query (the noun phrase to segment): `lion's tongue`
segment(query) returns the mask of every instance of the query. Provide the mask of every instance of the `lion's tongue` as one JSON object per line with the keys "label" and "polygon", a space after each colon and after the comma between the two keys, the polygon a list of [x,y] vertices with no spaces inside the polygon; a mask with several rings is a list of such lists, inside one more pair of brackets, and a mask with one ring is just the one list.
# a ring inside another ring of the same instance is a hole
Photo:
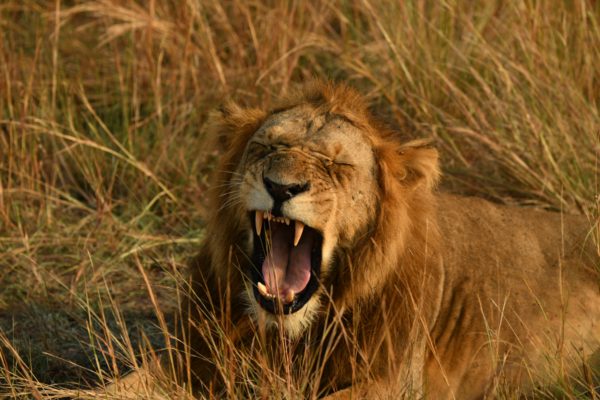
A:
{"label": "lion's tongue", "polygon": [[278,292],[283,295],[292,290],[297,293],[303,290],[309,282],[311,273],[311,255],[316,239],[314,230],[310,229],[305,229],[297,246],[293,246],[294,236],[294,221],[290,226],[283,224],[277,224],[276,229],[272,229],[272,241],[270,251],[267,251],[267,255],[262,267],[263,276],[265,280],[265,284],[269,292],[274,294]]}

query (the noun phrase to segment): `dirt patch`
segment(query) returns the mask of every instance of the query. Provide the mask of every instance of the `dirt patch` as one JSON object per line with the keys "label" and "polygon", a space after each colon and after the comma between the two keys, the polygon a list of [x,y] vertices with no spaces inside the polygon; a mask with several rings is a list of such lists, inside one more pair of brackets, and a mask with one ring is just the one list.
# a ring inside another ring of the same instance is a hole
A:
{"label": "dirt patch", "polygon": [[[37,381],[48,384],[69,384],[69,386],[92,387],[98,384],[103,377],[113,377],[116,369],[122,374],[130,368],[130,354],[138,355],[151,349],[158,350],[165,348],[165,342],[158,318],[148,310],[137,312],[130,310],[124,311],[121,316],[117,316],[110,310],[104,310],[104,319],[100,310],[87,311],[80,309],[54,308],[50,309],[40,305],[33,305],[13,311],[0,311],[0,327],[4,333],[5,339],[0,347],[11,370],[20,372],[25,367],[30,370]],[[169,330],[173,325],[173,312],[167,312],[165,316]],[[110,357],[109,340],[113,350],[114,357]]]}

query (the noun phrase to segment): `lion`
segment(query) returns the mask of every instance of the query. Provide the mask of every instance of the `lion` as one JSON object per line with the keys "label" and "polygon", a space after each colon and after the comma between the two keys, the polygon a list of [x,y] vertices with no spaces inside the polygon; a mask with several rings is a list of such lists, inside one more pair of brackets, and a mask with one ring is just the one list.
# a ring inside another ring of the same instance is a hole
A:
{"label": "lion", "polygon": [[[256,340],[279,346],[278,336],[297,344],[297,353],[327,350],[315,364],[314,396],[336,399],[422,397],[434,399],[474,399],[494,397],[501,382],[530,394],[542,380],[563,378],[586,384],[588,376],[581,373],[597,351],[600,313],[598,254],[592,225],[585,217],[510,207],[436,191],[441,176],[438,151],[425,140],[405,140],[403,134],[372,112],[365,97],[347,84],[317,80],[291,89],[277,107],[267,112],[230,103],[210,115],[209,134],[221,152],[208,200],[205,239],[191,267],[190,295],[182,310],[192,329],[182,336],[194,357],[181,357],[199,390],[223,388],[223,372],[215,368],[215,339],[200,330],[210,315],[228,335],[227,345],[257,349]],[[325,336],[328,346],[318,346]],[[548,362],[550,356],[561,362]]]}

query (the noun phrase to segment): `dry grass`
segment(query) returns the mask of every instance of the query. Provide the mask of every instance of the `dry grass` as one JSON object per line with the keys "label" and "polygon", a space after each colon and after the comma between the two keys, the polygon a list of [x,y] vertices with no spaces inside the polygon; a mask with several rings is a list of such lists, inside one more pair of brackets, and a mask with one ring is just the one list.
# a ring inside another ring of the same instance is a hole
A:
{"label": "dry grass", "polygon": [[[0,382],[12,397],[41,397],[44,390],[67,390],[48,385],[71,382],[78,387],[90,387],[141,357],[148,345],[164,347],[161,325],[174,328],[174,321],[161,321],[148,295],[145,274],[164,313],[176,309],[178,276],[202,239],[203,197],[215,155],[204,152],[202,133],[206,114],[229,98],[253,106],[268,107],[291,82],[302,81],[315,75],[347,80],[368,94],[374,107],[413,135],[434,137],[444,157],[446,190],[486,197],[496,202],[593,215],[596,205],[600,83],[600,4],[592,0],[557,1],[501,0],[436,2],[375,0],[324,1],[176,0],[55,0],[4,0],[0,5],[0,319],[2,334]],[[119,363],[106,356],[113,342],[123,344]],[[308,393],[306,388],[288,386],[280,393]],[[239,375],[254,383],[253,365]],[[564,398],[580,398],[571,389],[563,390]],[[233,387],[232,398],[247,390]],[[74,368],[63,358],[88,369]]]}

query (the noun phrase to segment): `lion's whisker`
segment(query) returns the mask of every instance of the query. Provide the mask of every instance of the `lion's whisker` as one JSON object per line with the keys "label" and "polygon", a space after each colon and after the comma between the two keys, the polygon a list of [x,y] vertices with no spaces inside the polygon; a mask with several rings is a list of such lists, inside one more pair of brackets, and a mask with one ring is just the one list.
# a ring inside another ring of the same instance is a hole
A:
{"label": "lion's whisker", "polygon": [[215,170],[215,172],[220,172],[232,174],[237,175],[243,176],[244,175],[233,171],[221,170]]}
{"label": "lion's whisker", "polygon": [[233,198],[235,199],[230,199],[221,206],[217,212],[219,212],[227,208],[240,204],[244,202],[238,198]]}
{"label": "lion's whisker", "polygon": [[[234,190],[232,190],[224,193],[219,196],[219,197],[223,197],[234,193],[238,193],[238,190],[236,189]],[[241,196],[240,194],[239,196]]]}

